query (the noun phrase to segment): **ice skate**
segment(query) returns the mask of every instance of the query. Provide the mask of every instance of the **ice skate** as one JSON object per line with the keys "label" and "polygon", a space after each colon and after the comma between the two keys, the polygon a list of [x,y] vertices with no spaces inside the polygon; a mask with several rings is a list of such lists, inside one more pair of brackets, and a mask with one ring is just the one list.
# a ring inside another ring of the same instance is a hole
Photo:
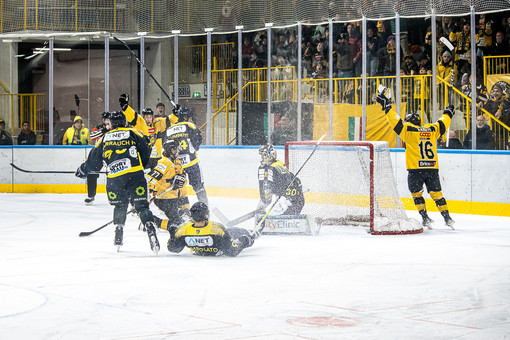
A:
{"label": "ice skate", "polygon": [[117,225],[115,231],[114,245],[117,246],[117,251],[119,251],[121,245],[122,247],[123,243],[123,226],[121,225]]}
{"label": "ice skate", "polygon": [[432,225],[434,222],[428,215],[425,209],[420,211],[419,211],[419,212],[423,219],[422,223],[423,227],[425,227],[429,229],[430,230],[432,230]]}
{"label": "ice skate", "polygon": [[453,226],[455,222],[450,216],[448,211],[444,211],[440,213],[443,215],[445,221],[445,225],[449,227],[453,230],[455,230]]}
{"label": "ice skate", "polygon": [[93,197],[87,197],[84,201],[86,205],[92,205],[94,200],[96,199]]}
{"label": "ice skate", "polygon": [[154,222],[150,221],[145,224],[145,225],[149,239],[151,250],[157,255],[160,249],[160,247],[159,242],[157,238],[156,233]]}

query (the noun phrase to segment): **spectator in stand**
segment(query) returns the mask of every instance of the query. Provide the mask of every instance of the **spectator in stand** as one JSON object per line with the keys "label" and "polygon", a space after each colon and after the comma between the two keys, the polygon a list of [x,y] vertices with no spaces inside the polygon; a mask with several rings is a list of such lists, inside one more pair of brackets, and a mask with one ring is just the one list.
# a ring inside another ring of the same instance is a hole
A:
{"label": "spectator in stand", "polygon": [[[500,84],[495,84],[492,89],[491,94],[491,99],[485,103],[482,102],[478,105],[483,108],[493,115],[499,120],[508,126],[510,123],[510,101],[506,97],[503,92],[503,88]],[[497,149],[501,148],[505,143],[506,139],[506,131],[501,127],[495,129],[496,141]]]}
{"label": "spectator in stand", "polygon": [[[486,119],[484,115],[478,115],[476,118],[477,123],[476,124],[476,149],[487,150],[493,150],[495,145],[495,134],[491,129],[486,123]],[[467,134],[464,141],[463,147],[466,149],[472,149],[472,131],[470,130]]]}
{"label": "spectator in stand", "polygon": [[287,142],[296,140],[296,135],[293,129],[291,128],[289,120],[287,116],[283,115],[277,123],[277,127],[271,135],[271,143],[274,145],[283,145]]}
{"label": "spectator in stand", "polygon": [[446,51],[442,54],[442,58],[441,62],[437,65],[437,73],[438,77],[442,78],[445,82],[449,83],[451,79],[452,63],[452,59],[450,51]]}
{"label": "spectator in stand", "polygon": [[362,65],[362,49],[361,42],[355,28],[354,24],[350,23],[347,26],[348,43],[353,46],[353,74],[357,77],[361,75]]}
{"label": "spectator in stand", "polygon": [[30,129],[29,122],[25,120],[22,124],[22,128],[20,133],[18,136],[18,144],[21,145],[35,145],[36,143],[36,136],[34,132]]}
{"label": "spectator in stand", "polygon": [[341,33],[336,47],[337,55],[337,60],[338,78],[348,78],[353,77],[353,66],[354,50],[354,46],[348,43],[347,38],[347,33]]}
{"label": "spectator in stand", "polygon": [[370,25],[367,29],[367,42],[370,41],[376,46],[373,47],[377,50],[380,49],[381,45],[381,38],[375,34],[375,29],[371,26]]}
{"label": "spectator in stand", "polygon": [[73,126],[67,129],[64,135],[62,143],[64,145],[85,145],[89,144],[90,139],[89,130],[84,127],[82,119],[80,116],[75,116],[73,122]]}
{"label": "spectator in stand", "polygon": [[418,59],[418,66],[420,67],[424,67],[427,71],[432,69],[431,61],[430,60],[426,55],[427,54],[421,54],[419,58]]}
{"label": "spectator in stand", "polygon": [[243,68],[247,68],[249,67],[249,63],[251,56],[252,51],[254,50],[252,45],[251,44],[251,40],[249,36],[248,35],[244,35],[243,39],[242,54]]}
{"label": "spectator in stand", "polygon": [[[378,51],[379,65],[379,70],[383,69],[382,74],[384,76],[391,76],[395,75],[396,69],[396,56],[395,39],[393,36],[389,36],[386,46],[382,48]],[[398,64],[400,65],[400,61]]]}
{"label": "spectator in stand", "polygon": [[328,74],[323,62],[318,62],[316,65],[313,73],[312,76],[313,79],[323,79],[328,78]]}
{"label": "spectator in stand", "polygon": [[441,29],[442,27],[443,36],[447,37],[448,38],[449,36],[454,30],[455,23],[452,17],[448,16],[444,16],[446,17],[442,17],[442,24]]}
{"label": "spectator in stand", "polygon": [[[387,42],[388,39],[391,35],[391,31],[388,30],[384,21],[380,20],[377,23],[376,27],[377,29],[377,35],[381,40],[383,42]],[[383,47],[382,45],[381,48]]]}
{"label": "spectator in stand", "polygon": [[262,60],[260,59],[255,51],[252,51],[251,56],[251,58],[249,62],[249,68],[259,68],[264,67],[264,64]]}
{"label": "spectator in stand", "polygon": [[489,54],[493,56],[508,55],[510,54],[510,46],[508,42],[505,38],[504,34],[502,31],[498,31],[496,34],[495,40],[489,50]]}
{"label": "spectator in stand", "polygon": [[310,41],[306,41],[308,42],[302,44],[303,58],[303,62],[302,60],[304,74],[302,75],[305,77],[309,76],[312,72],[312,61],[314,52],[314,48]]}
{"label": "spectator in stand", "polygon": [[275,49],[274,47],[273,53],[277,56],[282,56],[288,59],[290,53],[289,48],[289,42],[287,38],[286,32],[282,32],[277,35],[277,39],[278,39],[275,44]]}
{"label": "spectator in stand", "polygon": [[13,145],[12,137],[11,136],[5,129],[6,125],[4,120],[2,119],[0,119],[0,145]]}
{"label": "spectator in stand", "polygon": [[463,146],[459,139],[457,138],[456,133],[454,130],[449,130],[449,137],[448,146],[446,146],[446,139],[442,137],[438,144],[439,148],[446,149],[463,149]]}
{"label": "spectator in stand", "polygon": [[403,69],[406,75],[416,75],[418,72],[418,66],[416,62],[414,60],[411,54],[404,56],[404,61],[401,66],[401,69]]}
{"label": "spectator in stand", "polygon": [[481,58],[486,55],[488,55],[489,50],[492,44],[492,26],[493,22],[486,19],[486,14],[480,14],[479,22],[476,28],[476,33],[475,38],[477,49],[476,51],[478,56]]}
{"label": "spectator in stand", "polygon": [[471,48],[471,39],[470,24],[469,20],[465,20],[461,32],[457,32],[457,25],[454,25],[455,29],[449,36],[450,41],[454,44],[455,48],[455,56],[454,63],[456,64],[457,68],[461,69],[464,64],[467,63],[467,53]]}
{"label": "spectator in stand", "polygon": [[325,64],[322,66],[327,66],[326,59],[328,57],[324,52],[324,46],[322,42],[321,42],[317,44],[315,53],[314,54],[312,61],[312,67],[316,68],[317,63],[321,63]]}
{"label": "spectator in stand", "polygon": [[367,73],[368,73],[370,77],[374,77],[378,75],[379,64],[379,60],[377,56],[378,49],[376,47],[378,44],[378,38],[376,37],[371,37],[373,38],[367,40]]}

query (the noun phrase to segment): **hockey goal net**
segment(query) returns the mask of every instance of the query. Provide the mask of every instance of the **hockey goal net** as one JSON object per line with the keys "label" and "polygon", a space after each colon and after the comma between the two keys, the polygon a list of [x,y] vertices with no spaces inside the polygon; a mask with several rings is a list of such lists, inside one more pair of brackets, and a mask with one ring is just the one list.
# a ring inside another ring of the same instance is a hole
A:
{"label": "hockey goal net", "polygon": [[[305,205],[302,213],[313,215],[319,225],[367,225],[371,234],[411,234],[423,232],[421,224],[416,219],[408,218],[404,209],[397,190],[390,155],[388,142],[349,142],[333,141],[320,143],[315,152],[298,176],[302,183],[305,199]],[[316,142],[288,142],[285,146],[285,159],[287,167],[291,172],[296,173],[314,149]]]}

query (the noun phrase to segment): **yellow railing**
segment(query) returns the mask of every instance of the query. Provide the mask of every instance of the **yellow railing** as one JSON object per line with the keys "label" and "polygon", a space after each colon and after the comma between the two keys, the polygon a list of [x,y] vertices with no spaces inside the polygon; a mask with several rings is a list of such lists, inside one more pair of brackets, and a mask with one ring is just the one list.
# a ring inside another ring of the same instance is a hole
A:
{"label": "yellow railing", "polygon": [[0,94],[0,111],[4,116],[0,118],[6,119],[10,116],[10,128],[11,134],[18,134],[21,129],[22,121],[28,121],[32,130],[37,134],[45,131],[44,98],[44,94],[38,93],[33,94]]}
{"label": "yellow railing", "polygon": [[[178,81],[188,82],[196,80],[200,80],[202,83],[206,81],[207,61],[207,45],[188,45],[179,47],[179,74],[182,78]],[[211,53],[214,65],[214,69],[224,70],[233,68],[233,63],[232,52],[235,46],[233,42],[229,42],[225,43],[221,43],[211,44]]]}
{"label": "yellow railing", "polygon": [[506,74],[510,73],[510,56],[487,56],[483,58],[484,83],[486,86],[487,77],[488,75],[497,74]]}

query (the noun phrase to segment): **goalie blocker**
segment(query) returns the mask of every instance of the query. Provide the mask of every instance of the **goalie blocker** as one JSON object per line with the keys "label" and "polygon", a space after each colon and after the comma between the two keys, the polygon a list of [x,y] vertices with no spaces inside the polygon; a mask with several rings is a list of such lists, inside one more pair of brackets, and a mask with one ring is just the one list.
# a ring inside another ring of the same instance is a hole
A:
{"label": "goalie blocker", "polygon": [[[312,235],[316,235],[319,233],[319,229],[314,222],[313,215],[303,214],[301,215],[269,215],[263,222],[262,234],[266,235],[271,234],[289,234]],[[257,226],[260,221],[264,216],[264,214],[258,214],[255,218],[255,226]]]}

